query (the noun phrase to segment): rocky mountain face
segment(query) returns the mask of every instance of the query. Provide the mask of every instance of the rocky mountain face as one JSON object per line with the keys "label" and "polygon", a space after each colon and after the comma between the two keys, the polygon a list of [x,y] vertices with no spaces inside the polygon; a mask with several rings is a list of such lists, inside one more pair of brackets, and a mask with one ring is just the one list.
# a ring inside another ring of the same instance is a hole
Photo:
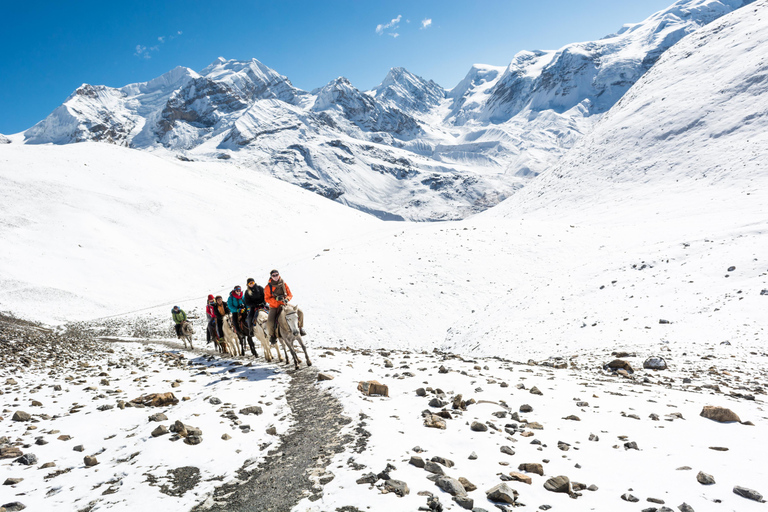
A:
{"label": "rocky mountain face", "polygon": [[656,62],[661,54],[684,36],[753,0],[683,0],[643,21],[597,41],[572,44],[555,51],[525,51],[517,54],[507,68],[476,65],[452,91],[400,68],[392,68],[380,85],[369,91],[359,91],[343,76],[310,93],[294,87],[288,79],[255,59],[248,61],[218,59],[199,73],[181,66],[151,81],[117,88],[84,84],[45,119],[24,133],[25,142],[65,144],[86,141],[104,142],[174,155],[183,160],[226,160],[256,171],[265,172],[384,219],[436,220],[462,218],[496,205],[560,159]]}

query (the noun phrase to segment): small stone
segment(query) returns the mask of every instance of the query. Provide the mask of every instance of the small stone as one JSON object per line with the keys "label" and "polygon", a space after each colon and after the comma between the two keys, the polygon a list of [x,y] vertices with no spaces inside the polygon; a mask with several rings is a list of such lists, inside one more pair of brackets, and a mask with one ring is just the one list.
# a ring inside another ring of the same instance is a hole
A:
{"label": "small stone", "polygon": [[468,510],[473,510],[474,504],[474,500],[467,496],[460,495],[458,496],[453,496],[453,501],[457,503],[461,507]]}
{"label": "small stone", "polygon": [[68,441],[72,439],[71,436],[67,435],[61,435],[56,438],[59,440],[64,441]]}
{"label": "small stone", "polygon": [[622,500],[634,503],[639,501],[639,499],[633,495],[629,493],[626,493],[621,496]]}
{"label": "small stone", "polygon": [[501,483],[486,491],[487,498],[491,501],[498,502],[502,502],[511,504],[515,504],[517,499],[518,493],[507,484],[505,483]]}
{"label": "small stone", "polygon": [[458,481],[460,482],[466,491],[467,492],[471,492],[477,489],[477,486],[472,483],[464,477],[459,477]]}
{"label": "small stone", "polygon": [[8,478],[4,481],[3,485],[14,485],[19,483],[24,480],[22,479],[24,478]]}
{"label": "small stone", "polygon": [[94,456],[85,456],[84,459],[84,463],[86,467],[90,467],[94,466],[98,464],[97,458]]}
{"label": "small stone", "polygon": [[480,432],[484,432],[488,430],[488,426],[486,424],[478,422],[479,421],[473,421],[470,427],[472,431]]}
{"label": "small stone", "polygon": [[384,488],[388,491],[395,494],[400,497],[406,496],[410,492],[406,483],[402,481],[390,479],[385,481]]}
{"label": "small stone", "polygon": [[439,475],[445,475],[444,471],[441,465],[435,462],[431,461],[426,461],[424,467],[425,470],[431,473]]}
{"label": "small stone", "polygon": [[7,446],[3,446],[5,447],[0,447],[0,459],[13,458],[17,458],[22,456],[23,452],[17,447]]}
{"label": "small stone", "polygon": [[424,427],[443,429],[444,431],[447,427],[445,420],[439,416],[434,414],[430,414],[424,417]]}
{"label": "small stone", "polygon": [[430,401],[428,405],[431,407],[437,408],[441,408],[448,404],[444,401],[436,397],[435,397],[430,400]]}
{"label": "small stone", "polygon": [[47,462],[40,466],[39,469],[46,469],[51,467],[55,467],[55,463],[53,462]]}
{"label": "small stone", "polygon": [[16,411],[12,417],[12,420],[15,421],[25,422],[31,420],[31,416],[29,413],[22,411],[18,410],[20,411]]}
{"label": "small stone", "polygon": [[168,420],[167,416],[163,413],[155,413],[157,414],[150,415],[149,418],[148,418],[150,422],[157,422],[166,421]]}
{"label": "small stone", "polygon": [[471,460],[477,460],[478,456],[474,451],[469,455],[468,459]]}
{"label": "small stone", "polygon": [[562,476],[553,477],[547,480],[544,485],[544,488],[549,491],[559,493],[565,493],[569,494],[572,492],[571,487],[570,479],[566,476],[560,475]]}
{"label": "small stone", "polygon": [[531,388],[529,392],[532,394],[537,395],[543,395],[543,393],[535,386]]}
{"label": "small stone", "polygon": [[213,405],[220,405],[222,402],[219,398],[215,397],[211,397],[209,400],[209,403]]}
{"label": "small stone", "polygon": [[457,480],[451,477],[445,476],[441,476],[435,480],[437,486],[446,492],[453,496],[462,495],[466,495],[466,491],[462,484]]}
{"label": "small stone", "polygon": [[356,480],[357,485],[358,484],[371,484],[375,483],[378,479],[378,477],[376,474],[371,472],[364,475],[360,478]]}
{"label": "small stone", "polygon": [[154,429],[151,433],[152,438],[153,437],[158,437],[169,433],[169,430],[167,426],[164,425],[160,425]]}
{"label": "small stone", "polygon": [[509,473],[509,475],[512,479],[513,480],[522,482],[531,485],[532,483],[532,478],[529,476],[522,473],[516,472],[515,473],[514,471]]}
{"label": "small stone", "polygon": [[680,511],[681,512],[695,512],[693,508],[685,502],[678,506],[678,508]]}
{"label": "small stone", "polygon": [[509,446],[508,446],[504,445],[506,446],[501,446],[500,449],[501,453],[503,453],[511,456],[515,455],[515,451]]}
{"label": "small stone", "polygon": [[701,411],[700,416],[722,423],[733,422],[741,422],[741,421],[738,415],[729,409],[723,407],[713,406],[704,406],[703,410]]}
{"label": "small stone", "polygon": [[317,381],[326,381],[333,380],[335,376],[325,373],[320,372],[322,373],[318,373],[317,377]]}
{"label": "small stone", "polygon": [[455,464],[452,460],[439,456],[433,456],[431,459],[432,462],[435,462],[441,464],[446,467],[449,468],[453,467]]}
{"label": "small stone", "polygon": [[202,436],[197,434],[190,434],[184,439],[184,443],[190,445],[197,445],[201,443],[202,443]]}
{"label": "small stone", "polygon": [[17,512],[22,510],[26,508],[26,506],[20,502],[16,501],[17,502],[6,503],[0,507],[0,511],[7,512]]}
{"label": "small stone", "polygon": [[420,468],[424,468],[425,466],[425,462],[422,457],[418,456],[411,456],[409,463],[410,464],[416,467]]}
{"label": "small stone", "polygon": [[418,388],[415,392],[417,396],[423,397],[426,396],[426,392],[425,388],[421,387],[423,388]]}
{"label": "small stone", "polygon": [[575,421],[580,421],[580,419],[578,416],[574,415],[570,415],[564,418],[562,419]]}
{"label": "small stone", "polygon": [[[533,407],[527,404],[520,405],[519,412],[525,413],[529,413],[533,411]],[[519,418],[515,420],[520,422]]]}
{"label": "small stone", "polygon": [[713,476],[704,472],[700,471],[697,475],[697,481],[703,485],[710,485],[715,484],[715,480]]}
{"label": "small stone", "polygon": [[739,486],[735,486],[733,489],[734,493],[742,497],[752,500],[760,502],[764,502],[763,496],[758,492],[754,490]]}
{"label": "small stone", "polygon": [[239,412],[240,414],[247,415],[251,414],[256,415],[260,415],[264,412],[260,406],[251,406],[241,409]]}
{"label": "small stone", "polygon": [[32,465],[37,464],[38,460],[35,454],[30,453],[26,453],[14,461],[23,465],[27,465],[28,466]]}
{"label": "small stone", "polygon": [[518,466],[518,470],[523,471],[527,473],[533,473],[544,476],[543,465],[539,463],[523,463]]}
{"label": "small stone", "polygon": [[81,452],[85,451],[85,449],[83,445],[76,445],[73,449],[73,451]]}

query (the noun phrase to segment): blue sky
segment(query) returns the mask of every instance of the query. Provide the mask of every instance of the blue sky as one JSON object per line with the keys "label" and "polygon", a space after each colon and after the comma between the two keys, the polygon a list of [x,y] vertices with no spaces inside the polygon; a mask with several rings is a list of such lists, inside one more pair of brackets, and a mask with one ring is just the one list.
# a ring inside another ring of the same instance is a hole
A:
{"label": "blue sky", "polygon": [[104,1],[4,2],[0,22],[0,63],[0,133],[19,133],[44,118],[82,83],[101,84],[116,87],[149,80],[181,65],[199,71],[219,56],[234,60],[256,58],[289,78],[298,87],[309,91],[343,75],[361,90],[377,86],[391,67],[402,66],[449,89],[456,85],[474,62],[505,66],[519,50],[556,49],[568,43],[596,39],[618,30],[624,23],[637,22],[672,4],[674,0],[439,0],[381,1],[358,0],[272,1],[158,1],[108,2]]}

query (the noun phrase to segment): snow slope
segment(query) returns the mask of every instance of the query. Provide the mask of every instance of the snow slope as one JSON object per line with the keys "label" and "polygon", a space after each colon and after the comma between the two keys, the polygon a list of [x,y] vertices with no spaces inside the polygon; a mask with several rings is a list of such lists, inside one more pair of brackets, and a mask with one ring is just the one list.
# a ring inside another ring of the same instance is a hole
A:
{"label": "snow slope", "polygon": [[654,64],[663,52],[687,34],[753,0],[680,0],[670,7],[598,41],[574,43],[557,50],[519,52],[506,68],[476,64],[456,87],[449,91],[402,68],[393,68],[375,89],[361,92],[343,76],[309,93],[295,88],[289,79],[254,59],[245,61],[218,59],[199,73],[181,66],[149,82],[114,88],[84,84],[47,118],[23,133],[26,142],[63,144],[88,140],[117,144],[195,160],[210,161],[224,160],[267,173],[386,220],[456,220],[484,210],[508,197],[554,163]]}

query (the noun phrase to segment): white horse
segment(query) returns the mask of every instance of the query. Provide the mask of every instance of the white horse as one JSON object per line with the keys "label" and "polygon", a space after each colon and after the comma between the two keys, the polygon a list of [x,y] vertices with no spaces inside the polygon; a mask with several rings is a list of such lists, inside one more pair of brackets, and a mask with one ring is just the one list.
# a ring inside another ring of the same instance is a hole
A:
{"label": "white horse", "polygon": [[233,356],[241,355],[240,352],[239,339],[236,333],[231,315],[227,314],[224,318],[222,329],[223,333],[223,349],[229,354]]}
{"label": "white horse", "polygon": [[[282,307],[277,319],[277,324],[278,338],[283,345],[284,349],[287,347],[293,358],[296,370],[298,369],[300,361],[294,348],[293,342],[298,341],[305,355],[307,366],[311,366],[311,362],[301,336],[298,318],[298,307],[291,304],[285,304]],[[288,361],[288,357],[286,352],[286,364]]]}
{"label": "white horse", "polygon": [[[253,331],[256,337],[261,343],[265,356],[266,362],[271,362],[274,358],[271,352],[272,348],[274,348],[277,354],[277,358],[280,362],[284,362],[277,344],[273,345],[269,343],[268,339],[269,337],[267,333],[267,323],[268,315],[266,311],[260,309],[254,321]],[[286,362],[288,356],[286,351]]]}
{"label": "white horse", "polygon": [[182,334],[180,338],[184,341],[185,350],[187,347],[187,342],[189,345],[189,349],[193,349],[192,340],[192,336],[194,333],[194,329],[191,323],[186,320],[184,320],[181,325],[181,330]]}

